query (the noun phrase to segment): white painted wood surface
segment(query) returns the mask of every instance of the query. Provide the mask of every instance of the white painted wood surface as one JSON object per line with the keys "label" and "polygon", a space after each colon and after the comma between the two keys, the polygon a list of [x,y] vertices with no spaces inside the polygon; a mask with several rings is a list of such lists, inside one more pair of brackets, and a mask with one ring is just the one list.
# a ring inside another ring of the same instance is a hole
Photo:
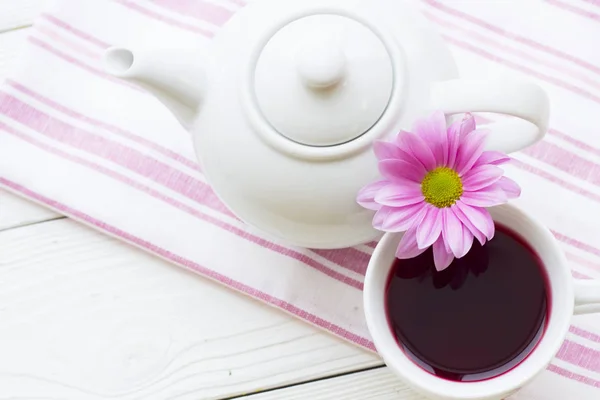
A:
{"label": "white painted wood surface", "polygon": [[37,14],[46,6],[50,4],[53,0],[0,0],[0,33],[29,26]]}
{"label": "white painted wood surface", "polygon": [[60,399],[134,398],[161,399],[171,396],[183,399],[217,399],[379,365],[377,357],[271,308],[167,263],[68,219],[62,219],[0,232],[0,369],[1,395],[27,398],[51,394]]}
{"label": "white painted wood surface", "polygon": [[7,229],[18,227],[55,219],[62,217],[52,211],[25,200],[21,198],[6,192],[0,189],[0,231]]}
{"label": "white painted wood surface", "polygon": [[382,368],[361,372],[309,383],[303,384],[268,392],[248,396],[244,399],[251,400],[328,400],[332,399],[347,400],[426,400],[421,396],[416,394],[398,381],[396,377],[386,368]]}
{"label": "white painted wood surface", "polygon": [[[222,399],[240,396],[257,400],[278,399],[327,399],[420,400],[390,374],[386,368],[350,373],[381,365],[379,358],[292,317],[78,224],[42,207],[0,190],[0,397],[26,399]],[[27,26],[48,0],[0,0],[0,81],[15,67],[17,58],[28,32]],[[267,392],[244,396],[269,389]]]}

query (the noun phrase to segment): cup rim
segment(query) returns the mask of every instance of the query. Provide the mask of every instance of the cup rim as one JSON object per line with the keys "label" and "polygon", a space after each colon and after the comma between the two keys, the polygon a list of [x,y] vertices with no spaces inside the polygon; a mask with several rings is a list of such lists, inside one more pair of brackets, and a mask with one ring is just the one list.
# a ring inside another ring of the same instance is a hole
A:
{"label": "cup rim", "polygon": [[[536,232],[536,238],[531,239],[523,237],[538,253],[541,242],[547,248],[542,258],[544,267],[548,276],[551,295],[551,309],[546,331],[531,354],[522,362],[509,371],[494,378],[472,382],[456,382],[437,377],[424,370],[408,358],[397,342],[388,323],[384,300],[385,286],[392,266],[392,262],[385,262],[384,258],[389,259],[389,253],[392,247],[394,251],[403,233],[386,233],[376,247],[368,265],[364,286],[364,309],[368,328],[376,349],[387,365],[391,369],[407,384],[421,393],[438,398],[458,400],[471,399],[496,399],[507,395],[517,390],[532,379],[547,366],[558,351],[568,331],[574,307],[573,280],[566,258],[554,236],[542,223],[513,205],[506,204],[488,209],[496,223],[498,216],[508,214],[520,223],[528,226]],[[556,287],[560,287],[560,298],[554,298]],[[544,353],[538,353],[543,344]],[[510,228],[510,224],[500,222]],[[549,266],[552,262],[557,265]],[[555,271],[552,275],[549,270]]]}

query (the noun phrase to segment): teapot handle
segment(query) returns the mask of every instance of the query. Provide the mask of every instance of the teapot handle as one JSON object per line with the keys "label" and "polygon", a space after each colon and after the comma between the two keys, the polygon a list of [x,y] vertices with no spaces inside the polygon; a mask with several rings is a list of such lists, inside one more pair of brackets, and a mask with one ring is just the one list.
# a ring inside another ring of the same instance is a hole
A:
{"label": "teapot handle", "polygon": [[596,280],[575,280],[574,290],[575,288],[575,306],[574,313],[575,315],[592,313],[600,313],[600,283]]}
{"label": "teapot handle", "polygon": [[431,90],[432,109],[441,110],[447,115],[469,112],[489,112],[509,115],[519,118],[496,122],[485,125],[484,129],[488,129],[491,133],[488,138],[487,149],[509,153],[522,150],[542,139],[548,130],[549,108],[549,99],[545,91],[538,85],[531,83],[504,81],[482,81],[457,79],[433,83]]}

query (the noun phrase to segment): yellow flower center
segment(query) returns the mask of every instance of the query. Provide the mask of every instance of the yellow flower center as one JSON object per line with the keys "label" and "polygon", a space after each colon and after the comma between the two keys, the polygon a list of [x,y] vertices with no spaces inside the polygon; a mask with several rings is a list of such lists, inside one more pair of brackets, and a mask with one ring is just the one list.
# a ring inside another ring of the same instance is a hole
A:
{"label": "yellow flower center", "polygon": [[461,196],[463,192],[462,182],[457,172],[450,168],[444,167],[439,167],[427,173],[421,184],[422,192],[425,198],[425,201],[439,208],[451,207]]}

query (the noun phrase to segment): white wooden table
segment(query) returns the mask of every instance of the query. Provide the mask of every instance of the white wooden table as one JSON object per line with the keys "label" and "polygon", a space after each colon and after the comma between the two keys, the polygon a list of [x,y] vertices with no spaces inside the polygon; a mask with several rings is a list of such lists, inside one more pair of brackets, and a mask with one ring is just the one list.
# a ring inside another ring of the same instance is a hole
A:
{"label": "white wooden table", "polygon": [[[180,399],[221,399],[246,398],[252,400],[284,399],[409,400],[422,399],[405,388],[383,365],[379,358],[285,314],[151,256],[36,205],[0,190],[0,399]],[[11,71],[29,32],[33,19],[49,0],[0,0],[0,82]]]}

